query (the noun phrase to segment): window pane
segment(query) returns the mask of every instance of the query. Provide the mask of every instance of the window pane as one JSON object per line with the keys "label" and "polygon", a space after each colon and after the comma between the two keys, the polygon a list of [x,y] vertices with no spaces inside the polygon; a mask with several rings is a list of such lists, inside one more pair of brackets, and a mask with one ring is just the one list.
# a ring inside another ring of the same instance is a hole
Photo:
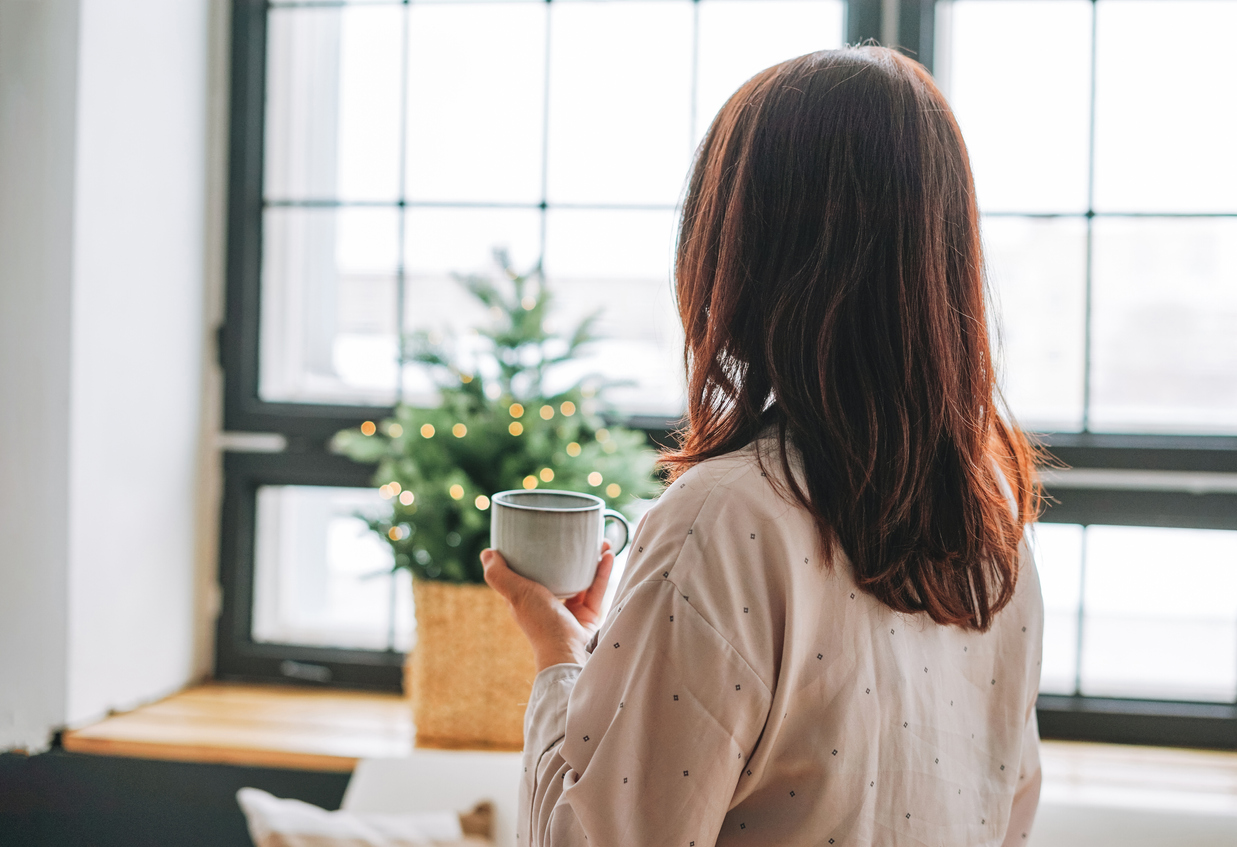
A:
{"label": "window pane", "polygon": [[1181,529],[1110,527],[1089,527],[1086,534],[1085,612],[1082,659],[1082,693],[1087,695],[1230,701],[1237,697],[1237,532]]}
{"label": "window pane", "polygon": [[563,381],[597,371],[609,378],[631,380],[633,385],[613,390],[610,396],[623,411],[677,416],[684,408],[682,361],[682,333],[674,306],[670,283],[675,219],[673,212],[550,210],[547,220],[545,265],[547,282],[561,307],[557,317],[567,325],[600,308],[604,310],[596,329],[603,339],[591,346],[591,355],[573,370],[563,369],[557,377]]}
{"label": "window pane", "polygon": [[839,0],[700,0],[699,4],[698,81],[694,142],[698,143],[725,101],[749,78],[769,66],[811,52],[843,46],[845,4]]}
{"label": "window pane", "polygon": [[1092,428],[1113,431],[1237,432],[1237,219],[1107,219],[1094,220]]}
{"label": "window pane", "polygon": [[550,85],[547,194],[551,202],[674,204],[686,180],[690,156],[692,4],[683,0],[647,2],[551,4]]}
{"label": "window pane", "polygon": [[534,202],[541,201],[546,3],[488,3],[413,4],[410,20],[408,163],[408,196],[416,200]]}
{"label": "window pane", "polygon": [[[409,210],[407,227],[408,263],[406,326],[410,331],[423,330],[453,335],[466,345],[471,329],[489,322],[487,313],[454,278],[454,274],[480,274],[494,277],[501,271],[494,259],[495,249],[507,250],[513,267],[522,273],[535,267],[539,253],[541,228],[540,213],[536,210],[435,208]],[[407,367],[403,376],[405,399],[414,404],[434,403],[434,387],[427,371],[415,364]]]}
{"label": "window pane", "polygon": [[280,199],[296,198],[393,200],[397,195],[399,136],[402,8],[398,6],[273,9],[269,15],[265,139],[265,196]]}
{"label": "window pane", "polygon": [[1029,534],[1036,561],[1044,605],[1045,618],[1041,675],[1041,689],[1042,693],[1073,694],[1076,686],[1078,617],[1082,583],[1083,527],[1075,525],[1038,523]]}
{"label": "window pane", "polygon": [[396,300],[397,214],[393,209],[348,208],[338,209],[274,208],[265,211],[263,260],[260,368],[260,395],[264,400],[340,403],[391,403],[394,397],[398,353]]}
{"label": "window pane", "polygon": [[[1046,212],[1084,212],[1087,206],[1091,15],[1089,0],[959,0],[951,5],[952,33],[943,40],[937,62],[969,151],[980,207],[983,211]],[[941,32],[949,32],[948,24],[942,20]]]}
{"label": "window pane", "polygon": [[1232,34],[1237,31],[1237,1],[1187,0],[1128,2],[1099,1],[1097,11],[1097,78],[1095,203],[1098,211],[1183,212],[1237,212],[1237,158],[1233,154],[1237,130],[1237,66],[1233,61]]}
{"label": "window pane", "polygon": [[987,218],[982,222],[990,288],[1000,333],[1003,393],[1020,425],[1042,431],[1068,431],[1082,428],[1085,358],[1086,260],[1086,228],[1084,219]]}
{"label": "window pane", "polygon": [[381,511],[384,505],[376,490],[306,486],[263,486],[258,490],[252,634],[255,641],[332,647],[405,651],[410,648],[412,632],[411,584],[406,570],[392,574],[393,560],[390,548],[356,515]]}

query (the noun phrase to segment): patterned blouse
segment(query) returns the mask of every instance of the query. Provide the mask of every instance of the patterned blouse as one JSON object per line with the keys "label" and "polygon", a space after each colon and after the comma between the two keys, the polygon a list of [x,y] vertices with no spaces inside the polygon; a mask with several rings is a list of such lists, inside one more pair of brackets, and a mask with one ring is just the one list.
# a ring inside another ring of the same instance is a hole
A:
{"label": "patterned blouse", "polygon": [[899,614],[857,589],[845,558],[822,562],[816,531],[807,511],[777,494],[749,448],[693,467],[668,489],[637,530],[623,582],[586,665],[558,664],[538,674],[527,710],[518,843],[538,847],[632,847],[930,845],[1025,845],[1038,802],[1040,773],[1035,712],[1043,614],[1037,572],[1025,544],[1015,597],[985,634],[935,624],[924,614]]}

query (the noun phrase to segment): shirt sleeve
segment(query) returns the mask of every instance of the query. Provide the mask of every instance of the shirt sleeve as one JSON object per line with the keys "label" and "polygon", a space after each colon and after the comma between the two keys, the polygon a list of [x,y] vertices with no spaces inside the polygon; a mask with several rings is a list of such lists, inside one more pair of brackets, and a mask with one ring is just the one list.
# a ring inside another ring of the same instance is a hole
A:
{"label": "shirt sleeve", "polygon": [[685,599],[671,580],[653,579],[633,587],[602,629],[596,648],[585,665],[556,665],[538,674],[526,714],[524,759],[518,828],[518,843],[539,847],[606,847],[622,845],[713,846],[746,764],[762,732],[771,700],[769,691],[742,657]]}

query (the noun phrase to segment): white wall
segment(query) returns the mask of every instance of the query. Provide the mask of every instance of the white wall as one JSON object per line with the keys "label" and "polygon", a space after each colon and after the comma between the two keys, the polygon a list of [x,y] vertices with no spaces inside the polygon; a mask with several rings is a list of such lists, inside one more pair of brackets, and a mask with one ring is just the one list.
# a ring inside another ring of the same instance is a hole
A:
{"label": "white wall", "polygon": [[64,721],[67,659],[66,598],[70,515],[68,510],[69,348],[77,29],[77,0],[0,0],[0,747],[39,747],[46,741],[47,727]]}
{"label": "white wall", "polygon": [[217,421],[217,378],[206,358],[205,324],[216,320],[222,256],[222,81],[218,53],[226,20],[225,0],[0,0],[0,140],[0,261],[5,273],[0,291],[0,654],[0,747],[39,748],[60,725],[77,725],[167,694],[201,675],[209,661],[216,475],[210,433]]}

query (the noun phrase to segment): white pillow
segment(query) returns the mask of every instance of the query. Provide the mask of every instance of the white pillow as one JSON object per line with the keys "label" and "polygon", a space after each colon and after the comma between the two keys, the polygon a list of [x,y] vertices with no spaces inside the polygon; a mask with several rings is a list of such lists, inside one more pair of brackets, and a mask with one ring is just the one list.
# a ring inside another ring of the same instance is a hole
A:
{"label": "white pillow", "polygon": [[237,799],[246,817],[250,834],[256,847],[426,847],[430,845],[491,845],[488,839],[464,834],[459,814],[452,812],[427,812],[404,814],[351,813],[343,811],[331,812],[299,800],[277,798],[262,790],[247,787],[238,790]]}

